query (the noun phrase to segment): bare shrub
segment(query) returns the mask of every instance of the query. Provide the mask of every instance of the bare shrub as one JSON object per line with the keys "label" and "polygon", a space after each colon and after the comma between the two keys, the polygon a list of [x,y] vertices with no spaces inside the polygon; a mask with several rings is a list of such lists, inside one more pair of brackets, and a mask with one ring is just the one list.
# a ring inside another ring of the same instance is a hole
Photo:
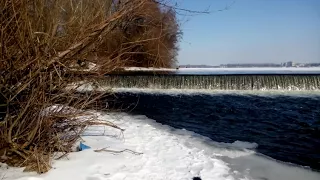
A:
{"label": "bare shrub", "polygon": [[155,1],[149,1],[137,9],[132,14],[125,16],[112,33],[105,37],[104,41],[97,49],[104,51],[97,55],[103,57],[108,56],[112,60],[117,62],[121,61],[122,66],[152,67],[173,67],[176,63],[176,57],[178,49],[177,44],[180,37],[180,32],[173,9],[166,7],[162,7]]}
{"label": "bare shrub", "polygon": [[[106,93],[91,92],[85,95],[77,93],[73,90],[65,90],[68,84],[84,78],[96,78],[122,66],[145,66],[168,67],[174,64],[178,27],[175,21],[174,13],[169,10],[161,10],[153,0],[134,0],[115,6],[112,0],[72,0],[68,1],[62,0],[1,0],[0,5],[0,99],[1,110],[5,110],[5,117],[0,122],[0,145],[1,161],[14,166],[27,166],[26,170],[32,170],[40,173],[50,170],[50,158],[54,152],[70,152],[71,148],[87,125],[91,125],[96,122],[89,119],[84,122],[78,122],[75,117],[82,114],[84,109],[97,106],[93,105]],[[80,59],[96,62],[100,65],[98,69],[86,71],[71,71],[71,66],[78,63]],[[53,113],[45,113],[47,108],[59,103],[65,107],[73,107],[74,111],[68,111],[64,108],[60,108]],[[106,123],[104,125],[116,126]]]}

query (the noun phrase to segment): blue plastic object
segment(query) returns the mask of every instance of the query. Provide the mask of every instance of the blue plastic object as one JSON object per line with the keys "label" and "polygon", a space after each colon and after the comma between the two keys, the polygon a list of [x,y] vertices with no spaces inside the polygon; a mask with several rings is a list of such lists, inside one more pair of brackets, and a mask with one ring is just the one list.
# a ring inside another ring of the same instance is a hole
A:
{"label": "blue plastic object", "polygon": [[91,147],[86,145],[81,142],[80,141],[79,150],[79,151],[83,151],[84,150],[92,148]]}

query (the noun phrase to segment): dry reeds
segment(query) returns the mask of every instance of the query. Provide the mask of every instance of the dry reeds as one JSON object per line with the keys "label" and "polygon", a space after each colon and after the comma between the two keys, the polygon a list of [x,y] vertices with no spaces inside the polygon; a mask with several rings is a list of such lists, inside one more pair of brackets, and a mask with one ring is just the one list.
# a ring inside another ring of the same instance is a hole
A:
{"label": "dry reeds", "polygon": [[[98,99],[105,94],[93,92],[83,95],[71,90],[66,91],[67,85],[84,77],[100,76],[117,68],[125,66],[140,66],[169,67],[175,63],[176,44],[179,35],[174,12],[169,9],[162,8],[153,0],[131,0],[115,4],[110,0],[72,0],[68,1],[62,0],[1,0],[0,5],[0,99],[0,111],[4,111],[5,116],[0,122],[0,161],[16,166],[28,166],[27,170],[34,170],[40,173],[50,170],[50,158],[53,152],[69,152],[72,146],[78,139],[80,134],[87,125],[90,125],[95,122],[90,120],[79,122],[74,118],[83,113],[83,109],[93,106]],[[70,67],[80,61],[90,61],[100,64],[97,69],[86,71],[71,71]],[[49,114],[47,108],[59,103],[63,107],[73,107],[72,111],[60,108]]]}

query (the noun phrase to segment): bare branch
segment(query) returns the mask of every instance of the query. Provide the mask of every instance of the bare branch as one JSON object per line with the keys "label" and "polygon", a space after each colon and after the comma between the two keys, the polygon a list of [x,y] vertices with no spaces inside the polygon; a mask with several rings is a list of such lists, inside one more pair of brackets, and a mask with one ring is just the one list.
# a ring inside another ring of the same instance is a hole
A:
{"label": "bare branch", "polygon": [[[168,4],[157,1],[156,2],[162,6],[174,9],[175,10],[178,12],[176,12],[176,13],[183,16],[192,16],[195,14],[208,14],[220,12],[228,10],[235,4],[236,0],[234,0],[232,3],[228,4],[222,9],[212,11],[208,10],[210,9],[210,5],[206,10],[201,11],[197,10],[186,9],[184,8],[179,8],[176,4],[175,6],[169,5]],[[181,11],[186,13],[188,14],[183,14],[179,12],[178,11]],[[193,14],[193,15],[189,15],[192,14]]]}

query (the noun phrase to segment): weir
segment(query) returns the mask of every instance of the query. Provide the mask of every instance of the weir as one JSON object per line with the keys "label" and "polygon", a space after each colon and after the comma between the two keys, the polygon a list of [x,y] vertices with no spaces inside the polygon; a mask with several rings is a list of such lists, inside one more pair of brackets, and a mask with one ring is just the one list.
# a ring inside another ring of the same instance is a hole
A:
{"label": "weir", "polygon": [[278,90],[301,91],[316,91],[320,90],[320,74],[215,74],[169,74],[162,73],[158,74],[135,74],[111,74],[104,77],[99,83],[101,86],[112,88],[128,88],[151,89],[186,89],[229,90]]}

